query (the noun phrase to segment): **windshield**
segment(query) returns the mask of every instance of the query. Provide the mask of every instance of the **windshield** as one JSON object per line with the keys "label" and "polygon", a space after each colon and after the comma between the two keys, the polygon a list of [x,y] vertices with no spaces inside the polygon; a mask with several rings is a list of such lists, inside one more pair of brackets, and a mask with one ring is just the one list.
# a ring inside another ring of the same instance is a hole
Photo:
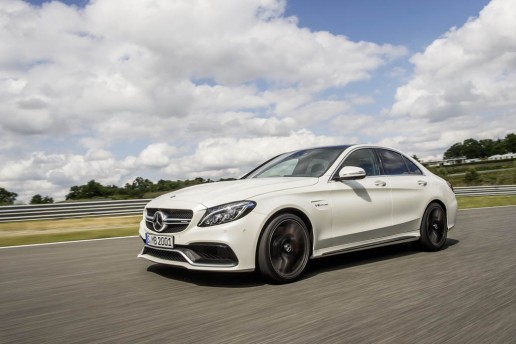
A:
{"label": "windshield", "polygon": [[346,147],[330,147],[310,149],[287,153],[278,156],[265,163],[254,170],[244,177],[245,179],[254,178],[281,177],[319,177],[323,175],[325,171],[329,168]]}

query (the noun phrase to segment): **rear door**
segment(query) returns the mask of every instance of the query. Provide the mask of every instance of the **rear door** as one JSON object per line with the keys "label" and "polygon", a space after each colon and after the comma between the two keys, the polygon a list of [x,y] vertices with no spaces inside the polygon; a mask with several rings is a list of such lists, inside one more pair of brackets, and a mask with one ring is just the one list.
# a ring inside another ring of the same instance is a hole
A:
{"label": "rear door", "polygon": [[382,165],[384,173],[386,174],[391,189],[393,208],[393,233],[397,234],[417,230],[419,229],[420,221],[427,203],[429,189],[427,176],[423,175],[422,171],[408,158],[397,152],[386,149],[376,149]]}

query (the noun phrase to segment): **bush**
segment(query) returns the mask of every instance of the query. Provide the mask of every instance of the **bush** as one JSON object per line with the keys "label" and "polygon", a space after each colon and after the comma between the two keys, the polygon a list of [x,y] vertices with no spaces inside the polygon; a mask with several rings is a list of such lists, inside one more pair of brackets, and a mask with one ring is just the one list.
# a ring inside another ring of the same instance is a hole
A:
{"label": "bush", "polygon": [[469,185],[473,185],[481,182],[481,177],[479,173],[477,172],[475,168],[471,168],[467,170],[464,177],[464,182]]}

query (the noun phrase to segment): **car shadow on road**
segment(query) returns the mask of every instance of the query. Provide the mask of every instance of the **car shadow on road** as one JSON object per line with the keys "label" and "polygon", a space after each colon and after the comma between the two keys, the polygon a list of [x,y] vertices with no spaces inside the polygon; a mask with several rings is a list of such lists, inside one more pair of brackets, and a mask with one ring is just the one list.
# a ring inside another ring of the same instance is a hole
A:
{"label": "car shadow on road", "polygon": [[[316,259],[311,261],[306,271],[303,279],[310,278],[322,273],[330,271],[339,270],[386,260],[418,254],[427,253],[417,248],[414,243],[402,243],[400,244],[392,245],[376,248],[330,256]],[[452,246],[456,245],[460,241],[448,238],[445,245],[442,250],[445,250]]]}
{"label": "car shadow on road", "polygon": [[[325,272],[344,269],[377,262],[411,255],[425,253],[410,243],[393,245],[354,252],[341,254],[317,259],[310,261],[306,271],[301,279],[309,279]],[[220,288],[245,288],[261,286],[266,284],[256,272],[215,272],[197,271],[160,264],[153,264],[148,267],[146,271],[154,273],[167,279],[171,279],[201,286],[206,286]],[[460,242],[457,240],[448,238],[443,250],[445,250]]]}
{"label": "car shadow on road", "polygon": [[205,286],[225,288],[246,288],[260,286],[265,284],[255,272],[215,272],[197,271],[160,264],[153,264],[147,268],[147,271],[152,272],[165,278],[190,283],[201,286]]}

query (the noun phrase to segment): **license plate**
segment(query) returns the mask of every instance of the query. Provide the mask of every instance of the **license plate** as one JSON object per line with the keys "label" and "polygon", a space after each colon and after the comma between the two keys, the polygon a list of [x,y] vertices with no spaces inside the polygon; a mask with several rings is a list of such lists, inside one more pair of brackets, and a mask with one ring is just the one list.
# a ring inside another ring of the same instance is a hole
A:
{"label": "license plate", "polygon": [[155,235],[147,233],[146,236],[146,244],[151,246],[165,248],[173,248],[174,246],[174,237],[172,236],[163,236]]}

